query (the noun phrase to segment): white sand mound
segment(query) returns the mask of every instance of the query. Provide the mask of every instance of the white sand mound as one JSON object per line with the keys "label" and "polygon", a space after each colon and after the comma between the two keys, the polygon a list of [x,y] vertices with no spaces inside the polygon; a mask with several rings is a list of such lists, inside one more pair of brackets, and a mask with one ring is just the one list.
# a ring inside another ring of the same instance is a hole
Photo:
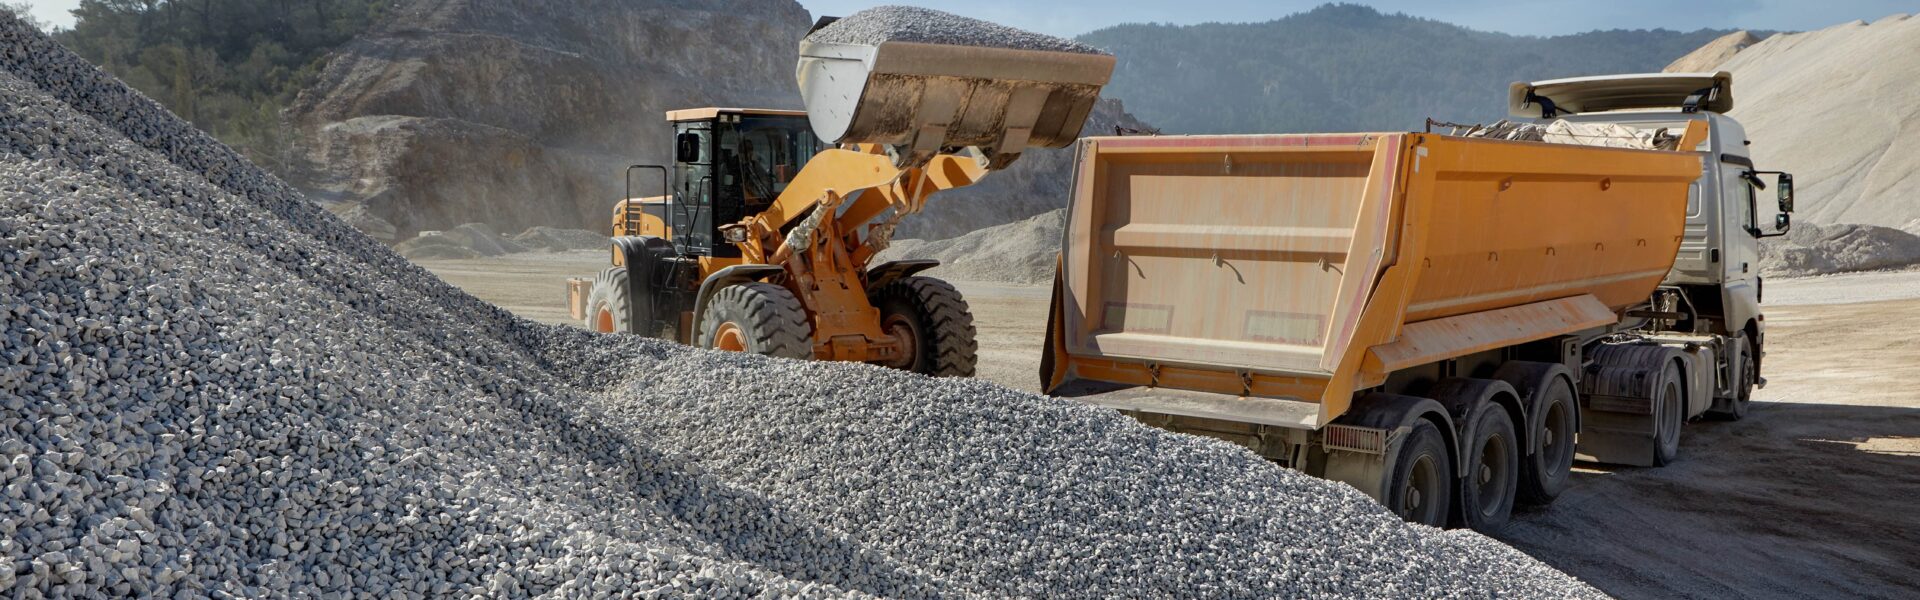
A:
{"label": "white sand mound", "polygon": [[1920,25],[1920,21],[1900,14],[1869,24],[1854,22],[1806,33],[1778,34],[1738,52],[1718,68],[1734,73],[1735,108],[1729,114],[1745,124],[1757,166],[1795,173],[1801,220],[1822,223],[1862,223],[1920,231],[1920,114]]}
{"label": "white sand mound", "polygon": [[1719,67],[1739,52],[1761,40],[1746,30],[1731,33],[1716,39],[1675,61],[1663,70],[1670,73],[1692,73],[1718,71]]}
{"label": "white sand mound", "polygon": [[1866,225],[1819,225],[1803,223],[1795,225],[1788,235],[1763,241],[1760,268],[1764,276],[1803,276],[1842,272],[1900,268],[1920,264],[1920,237],[1897,229]]}

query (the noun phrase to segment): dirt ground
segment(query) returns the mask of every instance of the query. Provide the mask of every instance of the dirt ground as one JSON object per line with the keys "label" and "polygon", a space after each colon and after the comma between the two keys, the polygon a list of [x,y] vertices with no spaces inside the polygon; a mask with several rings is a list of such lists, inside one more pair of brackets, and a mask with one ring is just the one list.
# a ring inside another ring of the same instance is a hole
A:
{"label": "dirt ground", "polygon": [[[1912,383],[1920,374],[1920,271],[1772,281],[1767,282],[1768,346],[1764,366],[1768,384],[1745,421],[1694,423],[1684,430],[1681,461],[1664,469],[1618,468],[1578,463],[1573,486],[1550,508],[1521,511],[1501,539],[1616,596],[1634,598],[1823,597],[1920,597],[1920,387]],[[525,254],[493,259],[421,262],[450,282],[517,313],[542,322],[566,323],[563,278],[591,275],[604,265],[604,252],[560,254]],[[960,283],[975,315],[981,346],[980,376],[1016,388],[1034,390],[1048,293],[1046,288]]]}

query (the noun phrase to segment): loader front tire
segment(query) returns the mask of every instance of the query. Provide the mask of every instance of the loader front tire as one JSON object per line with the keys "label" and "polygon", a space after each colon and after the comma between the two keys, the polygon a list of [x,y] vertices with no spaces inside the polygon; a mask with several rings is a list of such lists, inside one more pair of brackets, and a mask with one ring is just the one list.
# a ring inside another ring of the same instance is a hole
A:
{"label": "loader front tire", "polygon": [[700,324],[698,345],[702,347],[804,360],[813,358],[812,330],[803,306],[793,294],[779,285],[761,282],[754,282],[729,286],[716,292],[710,300]]}
{"label": "loader front tire", "polygon": [[904,352],[899,359],[884,364],[892,367],[936,377],[970,377],[976,373],[977,351],[976,332],[968,304],[951,284],[931,277],[910,276],[897,279],[871,292],[872,302],[880,310],[883,330],[901,339]]}

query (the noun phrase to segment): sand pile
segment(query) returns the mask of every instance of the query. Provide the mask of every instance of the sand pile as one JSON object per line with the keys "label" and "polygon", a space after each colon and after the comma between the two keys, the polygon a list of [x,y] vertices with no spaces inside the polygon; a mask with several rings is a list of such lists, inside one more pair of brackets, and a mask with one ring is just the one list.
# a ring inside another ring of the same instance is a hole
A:
{"label": "sand pile", "polygon": [[951,280],[1024,284],[1048,284],[1054,276],[1065,220],[1065,209],[1056,209],[1022,221],[982,229],[954,238],[932,241],[910,239],[894,241],[892,246],[878,255],[876,261],[916,259],[933,259],[942,261],[941,265],[927,274]]}
{"label": "sand pile", "polygon": [[0,20],[0,352],[0,588],[24,597],[752,597],[1474,596],[1591,597],[1598,592],[1484,536],[1405,525],[1350,488],[1285,471],[1231,445],[1151,430],[1115,413],[1015,392],[976,380],[938,380],[861,365],[796,362],[720,353],[529,323],[449,287],[15,19]]}
{"label": "sand pile", "polygon": [[609,236],[588,231],[537,226],[509,238],[486,223],[467,223],[448,230],[423,232],[418,236],[394,245],[394,250],[408,259],[419,260],[484,258],[534,251],[561,252],[573,250],[598,249],[609,247]]}
{"label": "sand pile", "polygon": [[1777,34],[1737,52],[1721,64],[1706,68],[1733,72],[1735,107],[1730,114],[1745,124],[1756,164],[1762,169],[1785,170],[1796,175],[1799,220],[1821,223],[1863,223],[1920,232],[1920,125],[1920,57],[1920,21],[1900,14],[1869,24],[1857,21],[1806,33]]}
{"label": "sand pile", "polygon": [[1804,276],[1843,272],[1901,268],[1920,264],[1920,237],[1897,229],[1866,225],[1821,225],[1802,223],[1793,226],[1787,236],[1762,240],[1760,267],[1762,274],[1772,276]]}
{"label": "sand pile", "polygon": [[1718,71],[1720,66],[1737,53],[1760,41],[1758,37],[1747,31],[1737,31],[1720,37],[1676,60],[1665,68],[1663,72],[1676,73],[1693,73]]}

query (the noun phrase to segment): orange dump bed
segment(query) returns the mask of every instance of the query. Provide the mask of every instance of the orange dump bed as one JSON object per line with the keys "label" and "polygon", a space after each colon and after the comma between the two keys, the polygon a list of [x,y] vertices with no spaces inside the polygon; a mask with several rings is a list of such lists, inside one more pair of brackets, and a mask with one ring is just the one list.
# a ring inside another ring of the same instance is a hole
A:
{"label": "orange dump bed", "polygon": [[1051,391],[1123,409],[1315,428],[1344,412],[1355,390],[1378,385],[1395,369],[1614,323],[1625,307],[1644,301],[1672,266],[1684,224],[1688,188],[1702,169],[1696,154],[1392,133],[1384,134],[1124,137],[1081,141],[1042,383]]}

